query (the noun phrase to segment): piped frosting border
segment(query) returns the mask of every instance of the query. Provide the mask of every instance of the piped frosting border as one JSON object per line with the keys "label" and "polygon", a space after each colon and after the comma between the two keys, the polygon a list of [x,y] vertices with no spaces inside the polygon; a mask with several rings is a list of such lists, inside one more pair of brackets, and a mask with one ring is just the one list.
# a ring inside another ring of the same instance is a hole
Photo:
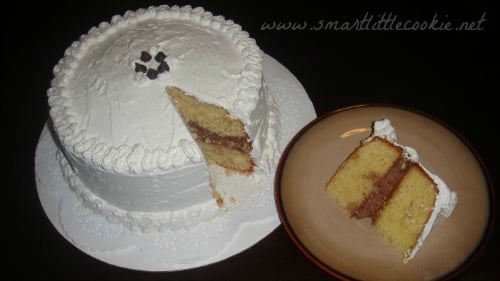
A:
{"label": "piped frosting border", "polygon": [[[147,174],[165,170],[182,164],[169,161],[168,152],[158,148],[153,150],[145,147],[141,144],[131,145],[112,146],[97,138],[89,135],[76,120],[69,101],[71,94],[68,84],[74,70],[88,49],[106,38],[120,28],[152,18],[161,19],[188,19],[199,24],[210,27],[223,33],[233,42],[242,55],[244,64],[238,84],[237,98],[234,103],[235,108],[244,112],[250,112],[245,107],[249,104],[254,104],[259,97],[262,85],[262,54],[254,39],[250,38],[248,33],[242,30],[241,26],[222,16],[216,16],[200,7],[194,8],[188,5],[183,7],[162,5],[134,11],[127,11],[123,16],[117,15],[112,17],[111,22],[102,22],[96,27],[92,27],[87,34],[83,35],[65,51],[64,56],[54,68],[54,78],[51,82],[51,87],[47,92],[51,118],[55,129],[65,148],[71,153],[80,157],[86,162],[104,171],[111,171],[121,174]],[[187,158],[194,162],[201,157],[187,154]]]}

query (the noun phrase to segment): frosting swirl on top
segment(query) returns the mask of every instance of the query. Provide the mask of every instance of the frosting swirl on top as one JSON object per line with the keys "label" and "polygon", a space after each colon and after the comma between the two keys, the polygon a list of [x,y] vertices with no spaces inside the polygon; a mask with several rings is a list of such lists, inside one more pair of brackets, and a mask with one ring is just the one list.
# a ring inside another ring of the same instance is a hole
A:
{"label": "frosting swirl on top", "polygon": [[[243,122],[250,133],[259,131],[252,127],[261,123],[253,119],[261,98],[262,76],[262,55],[254,40],[234,22],[221,16],[215,16],[201,8],[164,6],[125,12],[124,16],[114,16],[109,23],[104,22],[93,28],[67,49],[64,57],[54,68],[54,78],[48,92],[51,117],[56,131],[67,151],[80,157],[90,165],[102,170],[126,174],[147,174],[202,161],[201,153],[166,94],[165,89],[168,85],[174,85],[196,96],[201,100],[222,106]],[[154,55],[161,53],[167,55],[161,59],[169,68],[153,77],[135,69],[143,51],[152,55],[150,64],[155,64]]]}

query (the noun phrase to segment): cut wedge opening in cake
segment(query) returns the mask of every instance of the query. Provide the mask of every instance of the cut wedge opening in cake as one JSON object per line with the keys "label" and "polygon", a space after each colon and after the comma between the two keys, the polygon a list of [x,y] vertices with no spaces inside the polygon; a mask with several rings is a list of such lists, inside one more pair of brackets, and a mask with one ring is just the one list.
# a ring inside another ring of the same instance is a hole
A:
{"label": "cut wedge opening in cake", "polygon": [[339,206],[348,210],[352,218],[359,219],[367,218],[371,219],[373,228],[379,233],[399,252],[403,254],[403,262],[407,262],[413,258],[430,232],[437,219],[438,215],[449,216],[453,210],[457,201],[457,194],[450,190],[440,178],[426,170],[419,161],[418,154],[413,148],[401,145],[396,142],[396,134],[388,119],[374,122],[373,134],[364,140],[344,161],[327,182],[325,191]]}
{"label": "cut wedge opening in cake", "polygon": [[250,154],[252,150],[252,142],[246,131],[242,121],[230,115],[228,111],[220,106],[199,101],[197,98],[177,87],[170,86],[165,89],[194,139],[200,148],[207,162],[216,164],[229,170],[245,174],[253,172],[255,164]]}

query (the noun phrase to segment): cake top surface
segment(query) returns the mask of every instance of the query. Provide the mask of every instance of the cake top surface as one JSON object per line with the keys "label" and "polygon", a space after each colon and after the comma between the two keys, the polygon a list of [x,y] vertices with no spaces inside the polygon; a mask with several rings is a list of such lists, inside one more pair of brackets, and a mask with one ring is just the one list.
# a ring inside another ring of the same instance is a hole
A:
{"label": "cake top surface", "polygon": [[93,28],[67,49],[64,57],[54,69],[55,77],[48,93],[54,125],[64,144],[72,149],[72,153],[82,153],[84,158],[107,169],[111,168],[119,172],[136,172],[179,165],[200,160],[201,155],[166,93],[166,86],[176,86],[204,101],[222,106],[246,124],[251,124],[251,112],[256,106],[261,85],[262,56],[254,40],[235,23],[220,16],[215,16],[201,8],[160,6],[136,11],[113,17],[110,23],[103,23]]}

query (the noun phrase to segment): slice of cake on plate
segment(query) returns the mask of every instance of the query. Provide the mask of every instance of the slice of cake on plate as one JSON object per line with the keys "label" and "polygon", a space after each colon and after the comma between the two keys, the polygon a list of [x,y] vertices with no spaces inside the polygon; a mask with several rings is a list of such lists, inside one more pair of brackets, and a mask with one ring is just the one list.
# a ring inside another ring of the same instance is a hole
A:
{"label": "slice of cake on plate", "polygon": [[388,119],[374,122],[372,135],[362,141],[361,145],[354,150],[335,172],[326,185],[325,191],[340,206],[350,211],[352,217],[357,219],[370,218],[373,226],[395,249],[404,255],[403,261],[406,262],[413,258],[430,232],[439,214],[447,217],[451,214],[457,201],[457,194],[449,189],[445,183],[437,176],[428,171],[419,161],[417,152],[413,148],[396,143],[396,134]]}

